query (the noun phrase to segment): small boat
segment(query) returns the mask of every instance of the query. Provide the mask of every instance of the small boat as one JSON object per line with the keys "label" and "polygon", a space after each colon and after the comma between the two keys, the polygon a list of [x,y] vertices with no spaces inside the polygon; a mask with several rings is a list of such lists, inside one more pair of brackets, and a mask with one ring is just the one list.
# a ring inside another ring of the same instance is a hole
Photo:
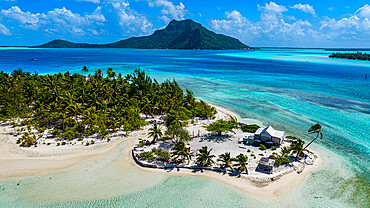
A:
{"label": "small boat", "polygon": [[38,59],[33,58],[31,59],[29,60],[31,61],[36,61]]}

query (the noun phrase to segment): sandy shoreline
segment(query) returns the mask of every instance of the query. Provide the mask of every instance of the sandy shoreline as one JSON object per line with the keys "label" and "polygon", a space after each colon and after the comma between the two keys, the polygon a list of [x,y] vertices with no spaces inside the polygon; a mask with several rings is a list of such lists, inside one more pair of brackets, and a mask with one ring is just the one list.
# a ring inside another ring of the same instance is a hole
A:
{"label": "sandy shoreline", "polygon": [[163,169],[147,168],[139,166],[131,157],[130,163],[145,171],[156,173],[159,173],[171,175],[181,175],[203,177],[213,179],[221,182],[238,189],[255,198],[261,201],[270,200],[276,198],[281,195],[292,190],[297,187],[309,177],[310,173],[317,171],[321,167],[324,162],[319,156],[313,165],[306,167],[304,171],[299,174],[295,171],[290,172],[284,175],[277,180],[262,186],[258,184],[261,182],[259,182],[245,178],[240,178],[233,176],[232,177],[227,174],[219,173],[212,171],[207,170],[199,171],[194,171],[190,169],[177,169],[177,168],[169,170],[167,169]]}
{"label": "sandy shoreline", "polygon": [[[299,174],[295,171],[289,173],[281,177],[277,180],[262,186],[257,182],[249,179],[243,178],[232,177],[211,171],[200,171],[194,172],[191,170],[182,169],[180,170],[174,169],[170,171],[161,169],[142,168],[134,161],[130,153],[132,148],[139,137],[144,138],[147,134],[147,127],[143,130],[133,133],[128,136],[113,140],[109,143],[98,145],[94,145],[87,147],[82,145],[73,147],[73,151],[65,151],[65,153],[49,151],[45,150],[45,154],[34,154],[21,151],[14,151],[14,148],[19,148],[11,138],[7,137],[3,126],[0,129],[0,178],[9,178],[26,176],[44,174],[60,170],[83,163],[94,161],[102,158],[107,155],[125,141],[130,141],[130,146],[125,148],[122,154],[125,160],[134,166],[146,172],[168,175],[187,175],[200,177],[204,177],[219,181],[242,191],[260,200],[265,200],[270,197],[277,197],[298,186],[307,179],[310,174],[320,168],[324,161],[319,156],[315,161],[313,165],[307,165],[303,172]],[[219,113],[216,115],[217,119],[227,118],[229,114],[240,119],[238,115],[226,109],[215,106]],[[193,126],[195,131],[204,124],[201,123]],[[62,148],[68,148],[67,146]]]}

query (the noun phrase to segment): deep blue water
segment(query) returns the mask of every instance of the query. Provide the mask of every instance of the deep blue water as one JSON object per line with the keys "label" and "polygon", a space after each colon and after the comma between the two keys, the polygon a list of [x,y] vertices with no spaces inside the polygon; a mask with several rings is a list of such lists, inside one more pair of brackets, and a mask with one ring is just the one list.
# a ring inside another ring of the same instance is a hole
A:
{"label": "deep blue water", "polygon": [[[284,130],[289,134],[298,135],[308,141],[307,129],[313,124],[318,122],[323,125],[324,139],[315,143],[316,147],[324,149],[330,156],[327,168],[314,174],[302,188],[301,194],[321,194],[325,198],[334,202],[330,205],[354,203],[350,200],[365,201],[369,200],[370,124],[370,80],[363,79],[367,73],[370,77],[370,62],[362,61],[330,59],[326,57],[332,52],[316,49],[263,49],[255,51],[200,51],[166,50],[106,49],[1,49],[0,54],[0,70],[10,72],[18,68],[31,72],[37,71],[41,74],[71,71],[81,73],[81,68],[85,65],[89,68],[91,73],[100,68],[104,71],[109,67],[124,74],[132,72],[136,68],[146,69],[147,73],[160,81],[175,78],[181,86],[191,89],[199,99],[233,110],[240,115],[242,119],[252,118],[260,121],[265,125],[271,125],[275,128]],[[344,191],[338,183],[349,184],[353,189],[348,195],[360,192],[364,195],[350,197],[342,195]],[[319,190],[313,191],[316,186],[323,186]]]}

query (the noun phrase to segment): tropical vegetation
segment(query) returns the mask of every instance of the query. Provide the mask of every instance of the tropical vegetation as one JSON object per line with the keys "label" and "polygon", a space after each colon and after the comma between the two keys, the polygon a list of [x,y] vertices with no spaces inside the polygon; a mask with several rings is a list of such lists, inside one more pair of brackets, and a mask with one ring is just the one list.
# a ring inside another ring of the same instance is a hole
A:
{"label": "tropical vegetation", "polygon": [[214,133],[219,136],[221,136],[223,132],[228,133],[226,132],[231,132],[235,134],[236,133],[232,130],[236,127],[234,122],[224,121],[226,120],[220,119],[210,124],[206,127],[207,131],[210,131]]}
{"label": "tropical vegetation", "polygon": [[236,167],[236,171],[237,173],[241,173],[246,172],[244,173],[248,174],[247,164],[248,158],[247,156],[240,153],[241,154],[237,155],[235,159],[233,160],[238,163],[234,165]]}
{"label": "tropical vegetation", "polygon": [[370,61],[370,54],[359,52],[355,53],[333,53],[330,55],[328,56],[331,58],[335,58],[350,59],[361,60],[365,60]]}
{"label": "tropical vegetation", "polygon": [[205,146],[200,149],[199,148],[199,153],[197,154],[197,158],[196,160],[200,166],[208,166],[215,162],[211,159],[215,157],[216,156],[211,154],[212,149],[209,149],[209,151],[207,146]]}
{"label": "tropical vegetation", "polygon": [[[84,138],[94,135],[102,139],[120,130],[128,133],[132,130],[136,130],[147,124],[141,115],[149,116],[160,115],[172,117],[168,125],[182,123],[191,118],[205,119],[214,117],[215,109],[202,101],[196,101],[191,91],[186,89],[186,94],[175,80],[167,80],[161,83],[149,77],[144,71],[137,69],[132,73],[124,76],[120,73],[116,74],[110,67],[104,75],[100,69],[93,74],[84,75],[80,74],[73,74],[69,72],[44,75],[40,75],[36,72],[32,74],[21,69],[16,70],[11,73],[0,72],[0,117],[4,120],[9,121],[14,126],[27,126],[30,133],[33,128],[37,130],[36,136],[41,136],[43,132],[50,133],[61,140],[71,140]],[[161,135],[159,127],[153,126],[151,130],[154,143]],[[35,142],[31,139],[24,139],[18,142],[23,146],[32,146]],[[88,68],[84,67],[81,72],[88,73]]]}
{"label": "tropical vegetation", "polygon": [[159,138],[163,136],[162,130],[161,130],[160,126],[158,126],[156,122],[154,122],[152,127],[149,130],[148,136],[153,138],[151,142],[151,144],[152,144],[158,140]]}
{"label": "tropical vegetation", "polygon": [[191,159],[190,148],[191,147],[186,147],[185,143],[181,140],[177,142],[172,149],[172,156],[175,160],[180,158],[181,163],[182,162],[185,162],[187,160],[189,165]]}
{"label": "tropical vegetation", "polygon": [[228,167],[233,173],[234,171],[234,170],[232,166],[232,161],[233,163],[234,158],[231,157],[230,152],[226,152],[222,154],[221,154],[217,160],[217,161],[221,162],[221,164],[219,168],[220,169],[224,169],[222,170],[226,171]]}

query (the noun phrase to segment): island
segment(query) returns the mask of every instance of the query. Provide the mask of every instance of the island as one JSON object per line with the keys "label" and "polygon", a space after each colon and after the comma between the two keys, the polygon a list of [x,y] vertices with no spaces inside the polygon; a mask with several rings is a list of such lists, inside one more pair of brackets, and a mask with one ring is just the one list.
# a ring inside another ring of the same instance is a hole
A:
{"label": "island", "polygon": [[150,77],[143,71],[139,69],[128,75],[116,74],[111,67],[104,73],[100,69],[90,74],[88,67],[83,67],[81,74],[72,74],[68,72],[44,75],[32,74],[19,69],[10,73],[0,72],[0,112],[1,116],[0,143],[2,159],[0,163],[0,178],[4,178],[32,175],[65,168],[98,158],[129,140],[126,154],[116,150],[114,154],[121,154],[139,168],[164,174],[186,174],[210,177],[243,189],[252,185],[256,188],[251,191],[274,184],[281,187],[276,181],[283,181],[286,186],[298,177],[318,168],[321,162],[319,155],[308,149],[309,145],[317,139],[323,137],[320,124],[312,125],[307,132],[316,136],[307,144],[300,138],[293,136],[286,136],[284,130],[276,130],[272,127],[253,123],[248,124],[240,122],[238,115],[220,107],[210,105],[201,100],[197,100],[190,89],[182,89],[175,80],[167,80],[161,83]]}
{"label": "island", "polygon": [[224,35],[215,33],[202,26],[202,25],[193,21],[193,20],[188,19],[180,21],[173,20],[163,29],[155,31],[152,35],[140,37],[134,37],[108,44],[99,44],[75,43],[63,40],[54,40],[45,44],[37,46],[33,46],[32,48],[125,48],[148,49],[182,49],[205,50],[219,50],[242,49],[255,49],[244,44],[237,39]]}
{"label": "island", "polygon": [[364,60],[369,61],[370,59],[370,54],[359,52],[355,53],[333,53],[328,57],[332,58],[336,58],[349,59],[360,60]]}
{"label": "island", "polygon": [[328,49],[324,49],[327,51],[370,51],[370,48],[326,48]]}

